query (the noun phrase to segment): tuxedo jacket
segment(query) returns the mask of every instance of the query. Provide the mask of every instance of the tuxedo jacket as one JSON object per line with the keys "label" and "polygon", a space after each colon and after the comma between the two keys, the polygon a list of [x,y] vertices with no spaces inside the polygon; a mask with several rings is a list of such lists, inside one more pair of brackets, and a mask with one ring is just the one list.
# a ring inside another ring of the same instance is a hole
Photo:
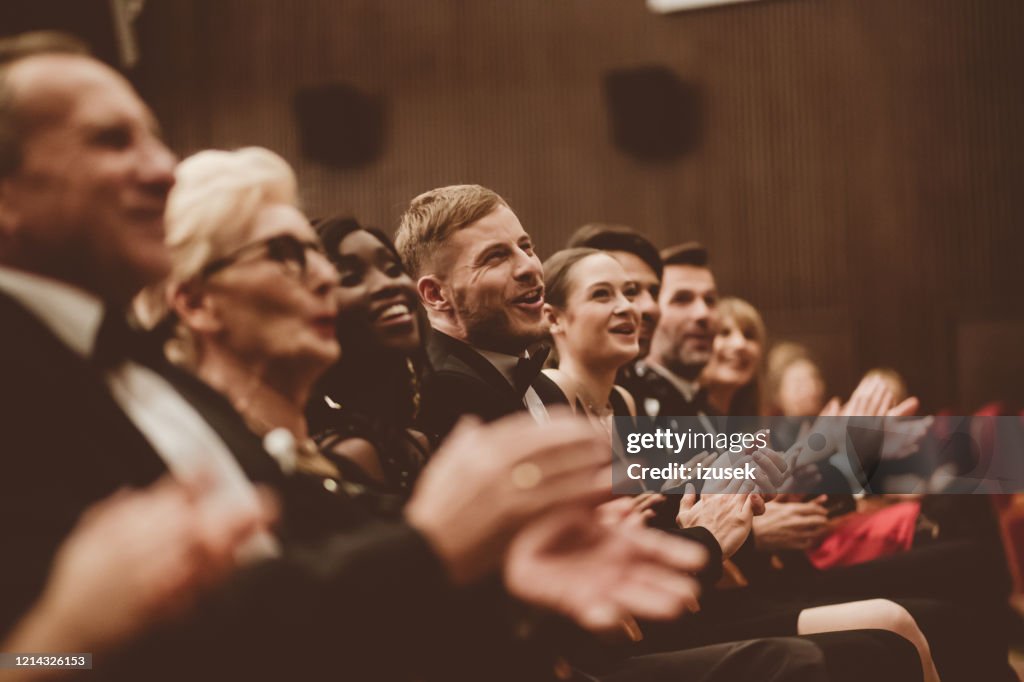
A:
{"label": "tuxedo jacket", "polygon": [[[426,346],[433,370],[427,377],[421,390],[421,428],[426,432],[443,438],[462,414],[475,414],[486,420],[492,420],[525,409],[522,398],[517,395],[503,375],[486,359],[466,344],[436,330],[432,330]],[[722,551],[712,534],[703,528],[678,529],[675,525],[675,515],[672,504],[665,502],[663,515],[668,520],[658,526],[676,535],[699,542],[709,551],[708,567],[699,576],[702,582],[710,587],[721,574]],[[545,405],[568,404],[568,400],[555,383],[540,373],[532,385]],[[678,509],[678,499],[672,498],[674,508]]]}
{"label": "tuxedo jacket", "polygon": [[699,412],[706,414],[713,414],[706,401],[703,391],[699,391],[691,400],[686,397],[667,379],[642,361],[638,361],[621,369],[616,381],[633,395],[637,405],[638,413],[654,418],[666,416],[677,416],[690,417],[697,416]]}
{"label": "tuxedo jacket", "polygon": [[[465,621],[440,564],[425,540],[414,529],[400,523],[380,524],[359,517],[350,500],[308,480],[287,479],[227,402],[196,379],[166,367],[161,372],[199,411],[226,443],[250,478],[278,489],[285,512],[283,556],[240,570],[230,581],[207,596],[188,620],[159,627],[114,656],[96,657],[96,679],[315,679],[348,675],[355,679],[405,679],[431,665],[432,649],[444,650],[447,638]],[[41,593],[55,552],[84,509],[121,488],[150,485],[167,471],[162,459],[114,400],[98,370],[63,344],[38,318],[0,291],[0,422],[4,443],[0,452],[0,543],[4,547],[0,584],[0,642]],[[305,533],[300,542],[288,543],[289,526]],[[322,532],[309,532],[312,518],[318,516]]]}
{"label": "tuxedo jacket", "polygon": [[[518,394],[501,372],[486,359],[467,344],[436,330],[430,330],[426,344],[430,367],[424,377],[421,387],[421,405],[417,423],[423,432],[439,440],[448,434],[461,416],[471,413],[488,422],[526,409],[522,396]],[[568,404],[566,397],[554,382],[540,372],[531,385],[545,405]]]}

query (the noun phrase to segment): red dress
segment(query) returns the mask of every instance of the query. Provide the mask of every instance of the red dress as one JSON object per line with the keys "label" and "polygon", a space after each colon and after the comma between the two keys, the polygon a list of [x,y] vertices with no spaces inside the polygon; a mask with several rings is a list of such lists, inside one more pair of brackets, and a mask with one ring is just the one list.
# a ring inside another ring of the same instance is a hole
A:
{"label": "red dress", "polygon": [[911,547],[920,510],[920,504],[917,500],[898,503],[870,513],[862,514],[856,513],[848,515],[839,526],[834,529],[817,548],[808,551],[807,555],[812,564],[819,569],[824,569],[861,563],[907,550]]}

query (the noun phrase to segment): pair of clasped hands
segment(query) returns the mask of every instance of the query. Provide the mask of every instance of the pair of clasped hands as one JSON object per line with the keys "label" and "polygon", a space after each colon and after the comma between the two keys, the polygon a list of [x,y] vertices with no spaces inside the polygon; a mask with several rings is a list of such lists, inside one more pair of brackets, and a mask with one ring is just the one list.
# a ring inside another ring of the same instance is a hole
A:
{"label": "pair of clasped hands", "polygon": [[[676,522],[681,528],[702,527],[708,530],[719,543],[724,558],[730,558],[749,536],[754,517],[762,515],[765,511],[767,502],[773,499],[780,488],[785,485],[792,467],[785,456],[766,448],[750,448],[738,453],[703,452],[687,461],[687,466],[694,470],[699,466],[703,469],[731,469],[749,463],[753,469],[753,478],[710,479],[704,480],[699,497],[694,483],[683,480],[668,480],[662,487],[663,491],[680,490]],[[638,496],[620,498],[601,507],[602,517],[606,523],[640,526],[655,515],[653,507],[667,502],[666,495],[659,493],[646,493]]]}
{"label": "pair of clasped hands", "polygon": [[[768,505],[763,504],[770,499],[761,494],[751,494],[749,500],[733,495],[708,495],[697,502],[691,486],[683,496],[677,521],[683,527],[702,525],[708,528],[720,542],[725,556],[731,556],[753,529],[757,548],[764,550],[805,550],[815,547],[831,530],[826,494],[809,499],[796,491],[811,491],[822,482],[818,462],[836,452],[845,440],[845,431],[849,418],[870,418],[885,435],[879,454],[884,459],[900,459],[916,451],[918,444],[933,422],[931,417],[909,419],[919,408],[918,398],[910,397],[898,403],[883,380],[869,375],[862,380],[845,403],[833,397],[813,424],[808,423],[793,446],[783,453],[762,452],[769,459],[758,462],[759,471],[765,476],[758,481],[759,490],[771,490],[771,483],[779,493]],[[735,459],[728,456],[703,453],[690,463],[695,467],[698,463],[706,467],[730,466]],[[713,481],[705,485],[703,492],[734,492],[743,488],[734,481],[723,487],[723,482]],[[809,434],[818,434],[825,445],[817,448],[808,448]],[[770,463],[782,461],[783,469],[773,468]],[[788,470],[788,475],[781,479],[778,475]]]}

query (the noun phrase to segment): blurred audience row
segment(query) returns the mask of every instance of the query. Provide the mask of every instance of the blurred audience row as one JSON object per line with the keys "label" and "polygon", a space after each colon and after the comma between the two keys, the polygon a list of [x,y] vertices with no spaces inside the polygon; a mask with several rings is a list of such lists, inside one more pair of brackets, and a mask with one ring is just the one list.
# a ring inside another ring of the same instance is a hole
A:
{"label": "blurred audience row", "polygon": [[[0,41],[0,297],[4,446],[0,479],[0,535],[7,550],[0,578],[0,650],[23,653],[93,653],[93,679],[604,680],[1012,680],[1006,659],[1008,577],[987,497],[797,495],[793,481],[840,476],[827,459],[803,458],[777,433],[772,445],[730,458],[754,465],[757,477],[612,496],[614,418],[659,425],[674,417],[752,419],[767,416],[899,419],[915,414],[919,405],[893,370],[872,370],[848,398],[826,401],[825,381],[807,350],[787,342],[767,352],[765,323],[751,303],[718,294],[708,250],[693,242],[660,250],[635,228],[587,224],[543,263],[509,202],[478,184],[440,187],[411,199],[392,238],[345,216],[312,221],[300,209],[296,175],[283,158],[263,148],[201,152],[178,162],[157,135],[157,122],[127,81],[64,35],[36,32]],[[0,671],[0,680],[75,675],[75,670],[17,667]],[[913,452],[929,421],[907,435],[904,454]],[[691,452],[692,462],[715,462],[728,453]],[[919,480],[916,491],[938,493],[934,480]]]}

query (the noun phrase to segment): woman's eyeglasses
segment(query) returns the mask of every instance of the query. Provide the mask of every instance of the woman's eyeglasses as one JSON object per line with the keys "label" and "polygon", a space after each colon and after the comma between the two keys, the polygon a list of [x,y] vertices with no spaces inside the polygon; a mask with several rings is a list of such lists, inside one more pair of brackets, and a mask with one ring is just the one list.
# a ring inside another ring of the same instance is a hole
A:
{"label": "woman's eyeglasses", "polygon": [[249,254],[264,251],[263,258],[283,264],[288,272],[300,278],[305,278],[307,271],[307,251],[314,251],[326,257],[322,244],[315,240],[301,240],[291,235],[280,235],[248,244],[223,257],[213,260],[202,268],[199,273],[199,278],[205,278],[231,265]]}

